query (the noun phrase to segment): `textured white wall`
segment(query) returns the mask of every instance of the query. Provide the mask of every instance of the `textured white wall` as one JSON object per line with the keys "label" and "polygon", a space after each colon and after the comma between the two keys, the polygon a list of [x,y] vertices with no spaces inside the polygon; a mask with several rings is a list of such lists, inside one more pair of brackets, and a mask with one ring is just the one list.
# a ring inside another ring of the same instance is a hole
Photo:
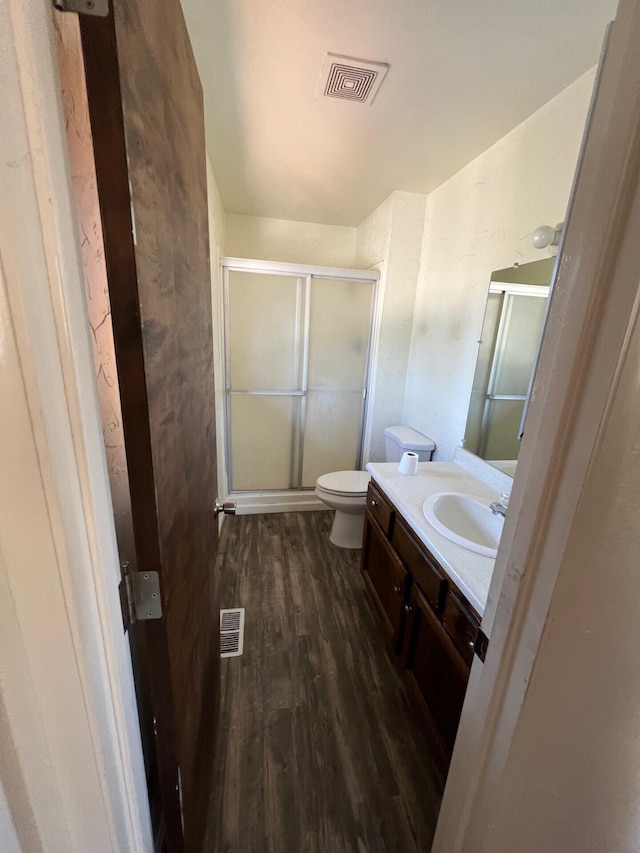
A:
{"label": "textured white wall", "polygon": [[356,264],[366,268],[376,265],[385,263],[387,259],[392,216],[392,200],[393,194],[390,194],[358,227],[356,245]]}
{"label": "textured white wall", "polygon": [[[224,411],[225,397],[225,388],[223,366],[224,323],[223,318],[223,285],[219,265],[219,258],[225,255],[226,218],[209,158],[207,153],[207,195],[208,201],[211,284],[212,294],[214,373],[216,409],[216,445],[218,488],[218,497],[223,500],[226,495],[226,471],[224,445],[225,437]],[[221,526],[225,516],[219,516]]]}
{"label": "textured white wall", "polygon": [[208,154],[207,155],[207,186],[209,221],[210,256],[212,268],[217,267],[219,258],[225,251],[226,231],[226,214],[220,197],[215,178]]}
{"label": "textured white wall", "polygon": [[2,779],[0,779],[0,848],[6,853],[21,853],[21,846],[3,785]]}
{"label": "textured white wall", "polygon": [[541,258],[543,254],[531,247],[531,234],[540,224],[555,224],[564,219],[595,73],[591,70],[428,196],[402,422],[432,437],[437,446],[435,459],[449,460],[463,437],[490,275],[493,270]]}
{"label": "textured white wall", "polygon": [[226,229],[225,252],[227,256],[347,268],[353,268],[357,232],[355,228],[233,214],[226,214]]}
{"label": "textured white wall", "polygon": [[374,341],[372,371],[369,384],[369,421],[364,446],[364,461],[384,461],[384,427],[402,422],[403,401],[410,347],[414,305],[426,200],[426,196],[412,193],[394,192],[359,226],[356,247],[356,266],[366,268],[376,266],[381,269],[378,306],[378,326]]}

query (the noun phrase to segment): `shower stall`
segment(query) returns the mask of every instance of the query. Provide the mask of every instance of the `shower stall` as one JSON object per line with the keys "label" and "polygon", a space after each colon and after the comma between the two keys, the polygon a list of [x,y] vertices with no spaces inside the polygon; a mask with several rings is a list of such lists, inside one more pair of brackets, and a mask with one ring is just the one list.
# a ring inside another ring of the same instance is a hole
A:
{"label": "shower stall", "polygon": [[226,463],[230,494],[312,490],[319,475],[332,471],[359,468],[361,461],[376,285],[379,275],[376,271],[345,270],[237,259],[221,259],[224,286]]}

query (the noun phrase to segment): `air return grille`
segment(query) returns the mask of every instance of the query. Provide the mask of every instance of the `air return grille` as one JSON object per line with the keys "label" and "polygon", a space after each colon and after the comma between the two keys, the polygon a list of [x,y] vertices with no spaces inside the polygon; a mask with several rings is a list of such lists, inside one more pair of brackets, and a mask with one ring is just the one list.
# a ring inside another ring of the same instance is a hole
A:
{"label": "air return grille", "polygon": [[384,63],[371,62],[328,53],[325,58],[318,93],[330,97],[371,104],[390,66]]}
{"label": "air return grille", "polygon": [[235,608],[233,609],[225,609],[220,611],[220,656],[223,658],[242,655],[243,651],[245,608]]}

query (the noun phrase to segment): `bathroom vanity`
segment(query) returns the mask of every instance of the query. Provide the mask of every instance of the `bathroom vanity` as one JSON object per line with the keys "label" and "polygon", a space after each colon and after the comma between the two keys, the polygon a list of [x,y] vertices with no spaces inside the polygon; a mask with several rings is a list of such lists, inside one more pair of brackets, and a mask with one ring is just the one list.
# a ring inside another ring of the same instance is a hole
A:
{"label": "bathroom vanity", "polygon": [[397,464],[373,463],[367,467],[372,476],[367,497],[361,564],[363,577],[391,651],[401,672],[408,696],[418,713],[438,764],[446,771],[451,757],[471,667],[477,644],[482,635],[478,633],[495,559],[471,552],[438,533],[424,518],[422,507],[425,499],[439,492],[460,492],[473,496],[487,505],[496,498],[497,489],[492,488],[455,463],[427,463],[420,465],[418,475],[406,476],[399,473]]}

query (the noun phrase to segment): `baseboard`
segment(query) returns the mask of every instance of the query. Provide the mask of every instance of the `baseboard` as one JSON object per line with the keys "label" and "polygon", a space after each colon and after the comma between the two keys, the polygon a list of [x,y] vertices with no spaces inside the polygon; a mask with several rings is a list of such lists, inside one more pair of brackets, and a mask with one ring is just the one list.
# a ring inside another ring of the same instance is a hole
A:
{"label": "baseboard", "polygon": [[231,495],[232,499],[236,501],[237,507],[236,511],[237,515],[284,512],[328,510],[327,505],[323,502],[312,492],[271,492],[269,493],[248,493]]}

